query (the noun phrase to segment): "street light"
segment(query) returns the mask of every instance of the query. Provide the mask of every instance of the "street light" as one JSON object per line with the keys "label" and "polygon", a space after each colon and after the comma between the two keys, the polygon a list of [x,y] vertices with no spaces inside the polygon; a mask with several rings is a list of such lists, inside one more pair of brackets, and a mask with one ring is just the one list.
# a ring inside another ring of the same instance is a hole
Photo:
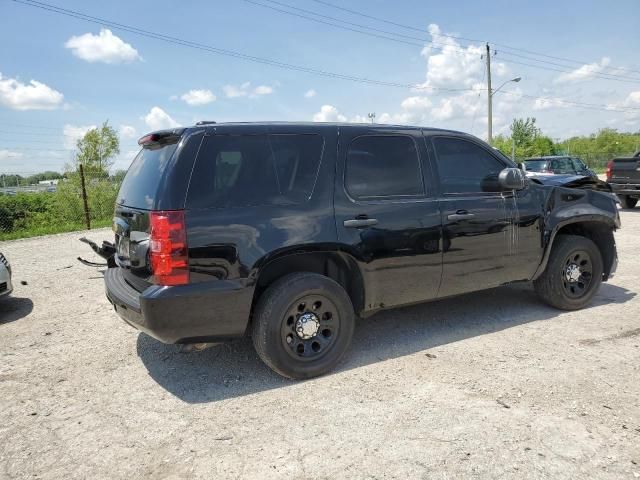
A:
{"label": "street light", "polygon": [[508,83],[512,82],[517,83],[521,81],[521,77],[517,77],[506,81],[495,90],[489,88],[488,103],[488,143],[491,144],[492,142],[492,100],[494,95],[503,87]]}

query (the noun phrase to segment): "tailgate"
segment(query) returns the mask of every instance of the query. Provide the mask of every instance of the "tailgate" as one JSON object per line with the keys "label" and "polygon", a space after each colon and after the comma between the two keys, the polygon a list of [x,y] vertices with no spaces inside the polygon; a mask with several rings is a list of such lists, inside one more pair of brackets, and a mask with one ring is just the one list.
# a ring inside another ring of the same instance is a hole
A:
{"label": "tailgate", "polygon": [[636,157],[631,158],[618,158],[613,160],[613,164],[611,170],[611,177],[609,181],[611,183],[621,183],[640,184],[640,158]]}
{"label": "tailgate", "polygon": [[[181,204],[170,203],[174,195],[168,189],[176,184],[173,178],[185,178],[184,172],[175,172],[174,157],[180,137],[170,137],[168,142],[157,142],[144,146],[133,161],[122,183],[117,198],[113,221],[113,229],[115,233],[116,263],[121,269],[123,277],[132,287],[141,292],[151,285],[152,274],[149,264],[150,211],[164,207],[170,209],[182,208]],[[177,198],[184,199],[185,193],[179,189],[174,193]]]}
{"label": "tailgate", "polygon": [[113,221],[113,229],[115,233],[115,243],[116,249],[115,260],[117,265],[122,269],[124,278],[132,287],[141,292],[151,285],[151,277],[152,273],[148,264],[149,234],[149,211],[117,205]]}

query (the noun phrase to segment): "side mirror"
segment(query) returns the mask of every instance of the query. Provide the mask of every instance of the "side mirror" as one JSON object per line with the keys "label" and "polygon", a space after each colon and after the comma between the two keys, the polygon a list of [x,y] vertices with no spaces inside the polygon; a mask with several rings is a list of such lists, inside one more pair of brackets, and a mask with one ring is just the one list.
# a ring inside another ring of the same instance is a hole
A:
{"label": "side mirror", "polygon": [[506,168],[499,172],[498,181],[500,186],[502,190],[520,190],[526,187],[526,175],[521,169],[517,168]]}
{"label": "side mirror", "polygon": [[524,163],[525,162],[518,162],[517,165],[520,170],[525,171],[526,171],[526,167]]}

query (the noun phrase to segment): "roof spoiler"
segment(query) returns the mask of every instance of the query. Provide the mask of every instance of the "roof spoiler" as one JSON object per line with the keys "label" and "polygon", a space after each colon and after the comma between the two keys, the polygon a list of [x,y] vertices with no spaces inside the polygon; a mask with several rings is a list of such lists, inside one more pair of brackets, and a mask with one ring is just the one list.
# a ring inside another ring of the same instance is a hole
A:
{"label": "roof spoiler", "polygon": [[156,145],[161,144],[165,144],[177,142],[185,130],[184,128],[177,128],[175,129],[161,130],[146,135],[142,137],[138,140],[138,145],[144,147]]}

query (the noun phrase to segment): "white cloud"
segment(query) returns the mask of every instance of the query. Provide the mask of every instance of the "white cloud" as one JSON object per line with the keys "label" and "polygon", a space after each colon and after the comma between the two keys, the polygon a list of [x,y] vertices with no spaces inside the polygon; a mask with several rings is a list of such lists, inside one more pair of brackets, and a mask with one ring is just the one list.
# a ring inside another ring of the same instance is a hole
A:
{"label": "white cloud", "polygon": [[63,94],[42,83],[32,79],[27,85],[15,79],[9,78],[4,78],[0,72],[0,103],[14,110],[49,110],[57,108],[62,102],[64,97]]}
{"label": "white cloud", "polygon": [[305,92],[304,97],[307,98],[312,98],[316,96],[317,94],[317,92],[313,89],[309,89],[309,90]]}
{"label": "white cloud", "polygon": [[541,97],[535,99],[533,106],[533,110],[544,110],[560,108],[567,108],[569,105],[560,99],[552,97]]}
{"label": "white cloud", "polygon": [[64,144],[64,148],[71,150],[75,149],[77,145],[77,141],[81,139],[89,130],[96,129],[96,125],[82,126],[76,126],[67,124],[63,126]]}
{"label": "white cloud", "polygon": [[[430,24],[428,29],[432,42],[439,46],[426,45],[420,54],[427,59],[427,68],[426,81],[420,87],[428,91],[429,87],[444,88],[459,88],[470,87],[481,80],[485,65],[481,57],[486,52],[484,46],[474,45],[463,47],[451,37],[443,36],[438,25]],[[493,61],[492,66],[492,71],[496,77],[504,76],[509,73],[507,67],[499,61]]]}
{"label": "white cloud", "polygon": [[138,135],[136,130],[133,126],[125,125],[121,125],[120,128],[120,135],[124,138],[134,138]]}
{"label": "white cloud", "polygon": [[347,122],[347,117],[340,113],[337,108],[331,105],[323,105],[319,111],[313,115],[313,122]]}
{"label": "white cloud", "polygon": [[640,119],[640,90],[629,93],[628,96],[621,102],[607,104],[607,109],[611,110],[624,109],[629,109],[624,111],[623,115],[627,121],[627,126],[632,127],[636,127],[636,121]]}
{"label": "white cloud", "polygon": [[273,88],[269,86],[261,85],[260,85],[253,90],[253,94],[256,95],[265,95],[273,93]]}
{"label": "white cloud", "polygon": [[147,115],[144,116],[143,119],[148,126],[153,130],[157,130],[173,128],[181,126],[178,122],[177,122],[164,111],[160,107],[154,106]]}
{"label": "white cloud", "polygon": [[0,149],[0,160],[11,159],[17,159],[21,158],[25,155],[24,154],[20,152],[8,150],[6,149]]}
{"label": "white cloud", "polygon": [[181,96],[180,98],[189,105],[194,106],[199,106],[207,104],[212,102],[216,100],[216,96],[208,89],[192,89]]}
{"label": "white cloud", "polygon": [[595,62],[590,64],[586,64],[570,72],[559,75],[554,81],[558,83],[565,83],[574,82],[591,78],[604,70],[609,64],[611,60],[607,57],[603,57],[600,62]]}
{"label": "white cloud", "polygon": [[244,97],[255,98],[259,96],[270,94],[274,91],[273,87],[268,86],[264,85],[260,85],[252,89],[250,82],[246,82],[238,86],[232,85],[226,85],[223,87],[223,91],[228,98],[233,98]]}
{"label": "white cloud", "polygon": [[72,50],[73,55],[88,62],[101,62],[109,64],[128,63],[137,60],[142,60],[137,50],[130,45],[115,35],[108,29],[103,28],[98,35],[88,33],[78,36],[73,36],[65,43],[65,47]]}

